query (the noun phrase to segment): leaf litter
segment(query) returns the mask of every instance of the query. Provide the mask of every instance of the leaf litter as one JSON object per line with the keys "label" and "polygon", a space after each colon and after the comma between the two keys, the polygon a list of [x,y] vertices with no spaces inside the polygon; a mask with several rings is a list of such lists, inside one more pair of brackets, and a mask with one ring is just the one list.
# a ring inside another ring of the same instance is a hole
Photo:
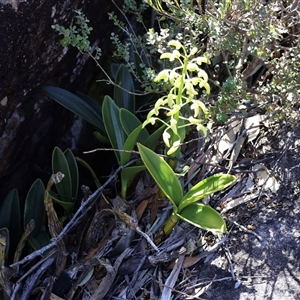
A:
{"label": "leaf litter", "polygon": [[[19,287],[30,287],[45,300],[47,295],[52,299],[218,299],[218,293],[214,294],[215,286],[220,286],[220,282],[233,283],[234,295],[245,286],[244,281],[259,277],[240,273],[231,250],[238,236],[246,236],[249,241],[253,238],[260,242],[266,237],[255,230],[260,224],[251,224],[251,217],[246,218],[245,210],[251,214],[263,201],[266,207],[273,201],[269,196],[279,192],[281,186],[275,175],[276,165],[270,168],[275,160],[273,156],[266,153],[260,144],[269,128],[266,115],[258,115],[240,118],[236,116],[224,126],[213,131],[205,143],[188,143],[184,149],[181,165],[188,165],[189,170],[186,176],[186,188],[192,183],[197,182],[207,176],[222,172],[235,174],[239,179],[233,186],[203,201],[219,210],[228,223],[228,232],[223,236],[214,235],[182,222],[178,224],[168,238],[161,237],[161,227],[170,213],[170,203],[162,199],[154,199],[157,189],[144,177],[140,177],[130,200],[125,201],[117,196],[105,200],[102,194],[103,186],[83,201],[80,208],[68,225],[48,246],[33,253],[16,264],[25,275],[19,277],[16,283],[12,283],[2,271],[6,284],[11,286],[13,294],[20,295]],[[59,253],[61,240],[67,241],[65,247],[68,260],[66,267],[53,283],[49,264]],[[32,282],[36,260],[42,253],[45,268],[36,281]],[[22,299],[30,299],[30,294],[22,292]],[[263,273],[260,278],[267,278]],[[211,272],[206,272],[209,267]]]}

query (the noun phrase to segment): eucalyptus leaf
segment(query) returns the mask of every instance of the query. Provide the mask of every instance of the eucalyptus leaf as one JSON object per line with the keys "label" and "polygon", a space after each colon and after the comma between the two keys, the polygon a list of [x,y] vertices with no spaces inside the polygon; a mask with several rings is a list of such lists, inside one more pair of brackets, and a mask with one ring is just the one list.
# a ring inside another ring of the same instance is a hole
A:
{"label": "eucalyptus leaf", "polygon": [[62,150],[57,147],[55,147],[53,152],[52,155],[52,170],[53,174],[60,172],[64,174],[64,177],[61,182],[55,185],[58,192],[60,196],[62,201],[64,201],[68,202],[72,201],[72,180],[70,172],[69,165],[64,153],[63,154]]}
{"label": "eucalyptus leaf", "polygon": [[217,211],[209,206],[199,203],[192,203],[184,208],[177,214],[179,218],[183,219],[183,220],[192,224],[197,227],[199,227],[205,230],[208,230],[214,233],[226,233],[226,224],[224,220]]}
{"label": "eucalyptus leaf", "polygon": [[45,211],[44,201],[45,189],[43,182],[39,179],[37,179],[32,185],[28,193],[27,194],[25,201],[24,212],[24,229],[28,223],[33,219],[35,223],[35,226],[30,235],[30,236],[34,237],[38,235],[42,228],[44,223]]}
{"label": "eucalyptus leaf", "polygon": [[176,212],[178,207],[183,197],[183,193],[181,185],[176,175],[170,166],[157,154],[151,150],[144,146],[138,143],[138,148],[143,162],[149,172],[157,184],[166,196],[172,203]]}
{"label": "eucalyptus leaf", "polygon": [[178,208],[179,212],[181,212],[183,208],[184,208],[192,203],[200,200],[216,192],[223,190],[230,185],[236,180],[236,177],[232,175],[228,174],[216,174],[214,175],[209,177],[201,181],[190,189],[185,195],[183,198],[181,203]]}
{"label": "eucalyptus leaf", "polygon": [[120,108],[125,108],[132,112],[135,112],[135,104],[134,85],[132,77],[132,76],[128,69],[125,65],[121,64],[117,72],[115,81],[116,85],[114,87],[114,98],[115,102],[119,107]]}
{"label": "eucalyptus leaf", "polygon": [[86,97],[85,100],[70,92],[60,88],[52,86],[45,86],[41,88],[44,92],[44,93],[57,102],[66,108],[79,116],[96,127],[100,132],[105,132],[103,122],[101,116],[101,107],[97,103],[93,101],[87,101]]}

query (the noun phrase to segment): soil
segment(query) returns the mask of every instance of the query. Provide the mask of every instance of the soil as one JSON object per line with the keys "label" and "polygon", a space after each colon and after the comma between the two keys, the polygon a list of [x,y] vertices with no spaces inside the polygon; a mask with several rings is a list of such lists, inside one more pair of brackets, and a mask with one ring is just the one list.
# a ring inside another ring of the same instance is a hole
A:
{"label": "soil", "polygon": [[259,300],[300,299],[300,271],[299,266],[300,246],[299,235],[300,205],[299,201],[300,161],[299,153],[300,147],[300,126],[292,127],[284,126],[280,130],[278,127],[265,144],[269,150],[269,154],[275,153],[275,158],[268,162],[268,167],[280,184],[280,189],[274,194],[268,190],[252,201],[234,208],[230,211],[229,218],[235,219],[240,225],[253,229],[253,232],[260,236],[261,241],[254,234],[244,231],[239,226],[233,226],[227,241],[210,262],[202,264],[198,270],[200,278],[206,281],[211,280],[212,284],[201,297],[205,299],[224,300]]}

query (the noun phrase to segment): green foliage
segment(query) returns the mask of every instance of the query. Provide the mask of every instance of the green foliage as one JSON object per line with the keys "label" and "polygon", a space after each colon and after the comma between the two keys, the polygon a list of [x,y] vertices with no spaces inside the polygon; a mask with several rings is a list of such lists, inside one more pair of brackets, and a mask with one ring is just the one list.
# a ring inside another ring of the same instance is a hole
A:
{"label": "green foliage", "polygon": [[[206,70],[209,74],[212,92],[211,96],[206,98],[204,102],[213,118],[219,121],[226,122],[231,114],[236,111],[246,112],[259,102],[261,108],[266,108],[271,116],[276,118],[280,115],[288,113],[293,115],[293,107],[299,100],[298,96],[300,88],[299,62],[300,54],[298,25],[300,21],[300,16],[294,3],[290,1],[280,5],[275,1],[266,3],[261,1],[249,0],[204,1],[184,1],[170,0],[166,1],[156,0],[147,0],[146,2],[154,9],[157,22],[148,23],[147,30],[133,39],[130,31],[122,30],[126,37],[126,57],[121,55],[124,45],[122,37],[114,33],[114,38],[116,49],[120,59],[128,60],[133,56],[129,54],[137,51],[135,45],[139,45],[138,49],[142,49],[148,56],[149,65],[152,69],[152,79],[159,70],[174,68],[173,62],[161,62],[156,55],[166,52],[169,40],[176,39],[190,52],[195,45],[200,51],[200,55],[207,57],[212,63]],[[128,20],[132,13],[125,3],[121,10],[126,15]],[[154,90],[167,91],[164,87],[157,85]],[[118,19],[115,15],[113,20],[119,29]],[[234,92],[228,93],[228,84],[232,86]],[[271,104],[280,101],[280,107]],[[244,102],[251,103],[245,108]]]}
{"label": "green foliage", "polygon": [[233,176],[228,174],[220,174],[214,175],[205,179],[194,186],[184,195],[180,182],[169,164],[157,154],[151,150],[139,144],[138,147],[141,157],[147,169],[157,184],[164,193],[166,197],[170,200],[173,205],[173,212],[170,219],[165,225],[164,232],[168,235],[178,220],[180,218],[194,225],[203,229],[218,233],[224,233],[226,230],[226,226],[225,222],[217,212],[209,206],[202,204],[196,202],[216,192],[223,190],[230,185],[237,179]]}
{"label": "green foliage", "polygon": [[44,203],[45,189],[43,184],[40,179],[37,179],[32,185],[27,195],[25,203],[24,214],[24,228],[26,231],[26,226],[32,221],[34,221],[34,227],[29,236],[28,240],[33,249],[36,250],[48,244],[50,240],[48,235],[45,229],[45,210]]}
{"label": "green foliage", "polygon": [[102,117],[102,111],[100,106],[96,102],[85,96],[84,98],[78,96],[72,93],[61,88],[50,86],[43,86],[42,89],[45,94],[63,106],[79,116],[87,121],[93,125],[99,132],[104,133],[105,131],[103,122]]}
{"label": "green foliage", "polygon": [[[135,148],[138,141],[147,145],[149,140],[156,145],[160,137],[155,131],[151,136],[146,129],[142,127],[142,123],[138,120],[134,114],[124,108],[119,108],[109,96],[105,96],[103,103],[103,118],[108,138],[113,148],[121,151],[115,151],[115,152],[119,165],[125,166],[132,156],[132,152]],[[140,171],[144,170],[144,166],[139,165],[128,167],[123,169],[121,173],[121,197],[126,198],[127,185],[132,178]]]}
{"label": "green foliage", "polygon": [[[80,52],[84,53],[88,53],[94,50],[90,46],[89,36],[93,28],[88,26],[89,21],[86,17],[81,10],[75,10],[76,15],[75,18],[75,25],[71,26],[67,28],[58,24],[52,25],[52,28],[59,32],[60,35],[63,35],[63,39],[61,40],[61,44],[64,48],[70,45],[77,48]],[[96,55],[97,59],[100,58],[101,52],[100,48],[96,47]]]}
{"label": "green foliage", "polygon": [[8,253],[8,248],[15,250],[22,235],[22,228],[20,208],[19,197],[17,189],[12,189],[5,199],[1,207],[0,214],[0,229],[6,228],[9,233],[9,237],[8,241],[6,245],[6,252]]}
{"label": "green foliage", "polygon": [[46,232],[43,229],[44,224],[45,220],[45,213],[44,200],[45,188],[43,182],[38,178],[32,185],[26,197],[24,211],[24,229],[28,223],[32,220],[34,221],[34,228],[31,232],[28,238],[30,244],[35,250],[41,248],[49,243],[49,239]]}
{"label": "green foliage", "polygon": [[63,152],[56,146],[52,154],[52,173],[55,174],[58,172],[64,173],[64,179],[60,183],[56,184],[56,188],[58,193],[59,194],[51,193],[51,197],[64,208],[66,212],[69,219],[71,219],[73,213],[74,203],[78,193],[79,177],[77,162],[70,148]]}
{"label": "green foliage", "polygon": [[[133,1],[124,1],[123,7],[118,9],[122,13],[123,20],[121,21],[113,11],[108,13],[109,18],[116,27],[116,31],[111,33],[111,38],[114,48],[113,55],[115,59],[122,62],[131,73],[139,84],[141,90],[145,92],[145,94],[156,90],[157,85],[153,83],[153,80],[156,75],[146,44],[146,35],[137,34],[136,26],[147,29],[147,26],[144,21],[144,14],[149,18],[149,14],[148,5],[142,1]],[[128,18],[136,20],[134,22],[130,22]]]}
{"label": "green foliage", "polygon": [[[146,129],[142,127],[142,123],[135,115],[135,101],[133,80],[130,74],[124,65],[120,65],[116,74],[116,82],[119,83],[115,86],[114,93],[115,97],[119,97],[114,101],[110,96],[105,96],[102,105],[102,107],[89,98],[81,94],[78,96],[59,88],[48,86],[43,87],[43,91],[54,100],[86,120],[90,123],[98,130],[94,134],[98,140],[109,144],[116,150],[115,153],[117,160],[120,165],[126,165],[132,156],[132,152],[135,148],[137,141],[148,146],[151,142],[151,147],[155,147],[160,137],[161,129],[155,131],[150,135]],[[69,201],[76,196],[71,193],[72,183],[79,179],[69,177],[73,174],[69,169],[71,166],[77,175],[74,163],[70,164],[74,159],[70,156],[68,161],[64,153],[57,149],[53,153],[52,165],[53,163],[53,173],[60,171],[66,176],[62,182],[57,185],[58,193],[62,196],[58,197],[53,193],[50,195],[65,208],[70,218],[73,208],[73,203]],[[126,167],[121,174],[121,197],[126,198],[127,185],[136,174],[145,168],[141,165],[137,165],[126,170]]]}
{"label": "green foliage", "polygon": [[[14,251],[18,254],[14,257],[19,257],[23,249],[23,243],[18,244],[24,235],[27,240],[26,229],[30,222],[33,226],[28,234],[28,240],[32,248],[36,250],[48,244],[50,240],[45,229],[45,207],[44,203],[45,193],[45,186],[41,180],[37,179],[30,188],[25,199],[23,219],[23,227],[22,221],[18,191],[14,189],[8,194],[3,203],[0,210],[0,228],[5,228],[9,234],[6,244],[7,252],[9,248],[11,255]],[[64,172],[64,179],[61,183],[56,185],[57,193],[51,191],[51,195],[55,201],[59,203],[64,208],[69,220],[72,216],[74,207],[74,201],[77,196],[79,182],[78,181],[78,171],[76,159],[70,149],[63,152],[57,147],[53,150],[52,163],[53,173],[57,170]],[[17,246],[22,248],[17,250]]]}
{"label": "green foliage", "polygon": [[125,65],[120,65],[117,72],[116,76],[115,81],[117,84],[114,88],[114,98],[117,105],[130,111],[135,114],[135,102],[134,87],[134,83],[131,75]]}

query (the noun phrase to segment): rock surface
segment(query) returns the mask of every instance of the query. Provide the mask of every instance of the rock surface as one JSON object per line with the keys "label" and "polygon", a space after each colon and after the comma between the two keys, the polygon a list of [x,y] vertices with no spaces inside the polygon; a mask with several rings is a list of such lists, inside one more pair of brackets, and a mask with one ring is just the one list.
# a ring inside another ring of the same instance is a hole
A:
{"label": "rock surface", "polygon": [[[75,15],[74,10],[81,8],[90,20],[94,28],[91,37],[91,44],[108,47],[110,29],[109,26],[114,26],[107,20],[107,12],[114,8],[113,2],[107,1],[104,5],[101,1],[69,0],[62,1],[44,0],[21,1],[17,0],[0,0],[0,39],[1,43],[0,60],[0,179],[0,204],[11,188],[18,188],[21,193],[25,193],[34,176],[33,164],[37,164],[41,168],[51,165],[51,154],[55,145],[79,151],[88,149],[88,137],[84,137],[82,133],[87,124],[59,105],[42,94],[39,87],[44,84],[59,86],[68,90],[86,92],[95,73],[95,63],[83,56],[78,54],[77,50],[60,47],[58,34],[50,26],[57,23],[67,27],[71,24]],[[81,147],[77,148],[80,140]],[[91,137],[90,133],[84,135]]]}
{"label": "rock surface", "polygon": [[279,300],[283,299],[294,300],[300,299],[300,270],[299,257],[300,251],[299,234],[300,201],[299,203],[300,169],[299,149],[300,145],[300,127],[292,128],[283,126],[281,129],[273,132],[275,138],[267,143],[271,146],[270,153],[277,154],[276,158],[271,161],[269,166],[273,173],[280,182],[280,190],[275,194],[268,192],[253,201],[254,206],[250,208],[246,203],[234,209],[231,216],[242,226],[252,225],[255,233],[260,236],[261,240],[235,226],[232,231],[225,247],[207,264],[202,265],[198,271],[203,281],[213,281],[212,285],[201,298],[210,300]]}

